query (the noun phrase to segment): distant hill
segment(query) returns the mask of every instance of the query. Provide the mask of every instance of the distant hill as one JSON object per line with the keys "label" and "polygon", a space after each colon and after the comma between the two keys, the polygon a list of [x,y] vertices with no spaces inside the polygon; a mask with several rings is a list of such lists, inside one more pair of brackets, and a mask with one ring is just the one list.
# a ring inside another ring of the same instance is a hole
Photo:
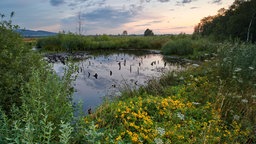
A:
{"label": "distant hill", "polygon": [[31,30],[19,29],[15,31],[20,34],[24,37],[44,37],[57,35],[57,33],[45,31],[40,30],[36,31]]}

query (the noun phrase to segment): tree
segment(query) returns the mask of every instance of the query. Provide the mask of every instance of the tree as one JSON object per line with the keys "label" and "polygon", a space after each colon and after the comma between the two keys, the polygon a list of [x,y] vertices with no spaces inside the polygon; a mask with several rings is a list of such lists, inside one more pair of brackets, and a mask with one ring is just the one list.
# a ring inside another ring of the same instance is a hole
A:
{"label": "tree", "polygon": [[148,29],[146,29],[144,33],[144,36],[153,36],[154,34],[152,30]]}
{"label": "tree", "polygon": [[256,11],[255,9],[256,5],[256,1],[254,0],[235,0],[233,4],[228,8],[230,9],[223,9],[223,8],[219,10],[217,15],[211,16],[206,17],[200,21],[200,22],[196,27],[195,25],[194,34],[198,34],[204,36],[210,36],[210,35],[217,39],[227,39],[231,38],[235,39],[237,38],[244,41],[250,41],[255,42],[256,40],[256,26],[255,22],[256,16]]}
{"label": "tree", "polygon": [[122,34],[123,35],[125,36],[129,34],[128,33],[125,29]]}

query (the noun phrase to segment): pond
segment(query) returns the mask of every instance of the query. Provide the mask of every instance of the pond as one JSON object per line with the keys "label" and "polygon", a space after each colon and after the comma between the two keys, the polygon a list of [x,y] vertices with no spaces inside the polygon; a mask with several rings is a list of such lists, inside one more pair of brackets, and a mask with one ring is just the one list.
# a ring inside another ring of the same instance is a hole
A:
{"label": "pond", "polygon": [[[179,64],[175,63],[171,63],[164,59],[162,54],[158,51],[146,51],[131,50],[127,51],[122,51],[108,52],[104,51],[96,52],[87,52],[80,54],[83,58],[77,62],[76,60],[76,65],[79,67],[76,73],[77,74],[77,78],[74,84],[75,91],[73,99],[75,104],[79,102],[79,101],[83,103],[83,109],[86,111],[91,108],[94,108],[102,103],[105,98],[120,96],[120,92],[124,87],[128,87],[133,89],[147,84],[149,80],[155,78],[159,78],[163,74],[169,71],[179,71],[185,69]],[[56,71],[58,75],[63,75],[64,71],[65,63],[59,61],[55,61],[52,68]]]}

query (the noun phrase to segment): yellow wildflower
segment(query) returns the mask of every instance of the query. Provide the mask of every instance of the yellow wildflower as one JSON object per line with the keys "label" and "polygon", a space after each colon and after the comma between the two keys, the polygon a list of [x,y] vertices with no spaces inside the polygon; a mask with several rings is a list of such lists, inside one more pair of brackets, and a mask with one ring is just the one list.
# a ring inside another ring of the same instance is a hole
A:
{"label": "yellow wildflower", "polygon": [[119,136],[116,138],[116,142],[117,141],[121,140],[121,136]]}
{"label": "yellow wildflower", "polygon": [[132,136],[132,141],[134,142],[138,142],[138,136],[135,132]]}

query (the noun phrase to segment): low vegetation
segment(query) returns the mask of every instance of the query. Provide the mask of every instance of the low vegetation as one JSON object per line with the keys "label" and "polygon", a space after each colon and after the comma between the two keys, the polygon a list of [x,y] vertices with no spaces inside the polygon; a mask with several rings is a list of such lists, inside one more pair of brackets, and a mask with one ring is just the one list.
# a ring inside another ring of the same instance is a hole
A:
{"label": "low vegetation", "polygon": [[148,37],[140,36],[110,36],[106,35],[94,36],[82,36],[70,33],[68,34],[61,34],[61,33],[56,36],[46,38],[42,38],[38,40],[37,45],[38,48],[42,48],[42,50],[49,51],[55,51],[53,52],[64,51],[71,52],[75,51],[92,50],[107,49],[111,50],[116,49],[160,49],[164,43],[168,41],[172,36],[146,36]]}
{"label": "low vegetation", "polygon": [[23,43],[21,37],[13,32],[16,27],[9,21],[1,20],[0,25],[0,80],[0,143],[102,143],[155,143],[159,144],[166,143],[256,143],[255,127],[256,121],[255,115],[256,111],[256,45],[251,43],[235,42],[227,42],[217,43],[201,37],[190,37],[183,35],[176,37],[123,37],[98,36],[92,37],[86,37],[69,34],[60,34],[55,37],[40,39],[37,44],[44,50],[53,51],[66,51],[94,49],[145,48],[162,48],[164,54],[179,55],[204,61],[200,66],[196,64],[189,65],[186,71],[180,72],[171,72],[164,75],[158,80],[151,80],[147,85],[136,90],[128,89],[122,91],[122,96],[110,101],[106,101],[91,114],[86,116],[80,107],[72,105],[73,90],[71,84],[75,77],[72,73],[76,68],[73,64],[69,64],[64,76],[60,77],[55,74],[38,53],[33,51]]}
{"label": "low vegetation", "polygon": [[[254,130],[256,119],[254,115],[256,109],[255,100],[255,75],[254,68],[256,67],[255,62],[256,56],[251,54],[256,47],[251,44],[233,44],[227,43],[221,45],[218,49],[218,58],[209,61],[198,67],[191,66],[187,71],[179,73],[172,72],[164,76],[159,80],[151,81],[148,86],[134,91],[128,90],[123,92],[122,97],[113,102],[107,102],[97,109],[95,113],[85,118],[85,123],[89,124],[93,121],[98,130],[105,135],[96,141],[104,141],[120,143],[125,143],[129,142],[138,143],[238,143],[255,142],[256,139]],[[232,66],[232,68],[226,68]]]}

